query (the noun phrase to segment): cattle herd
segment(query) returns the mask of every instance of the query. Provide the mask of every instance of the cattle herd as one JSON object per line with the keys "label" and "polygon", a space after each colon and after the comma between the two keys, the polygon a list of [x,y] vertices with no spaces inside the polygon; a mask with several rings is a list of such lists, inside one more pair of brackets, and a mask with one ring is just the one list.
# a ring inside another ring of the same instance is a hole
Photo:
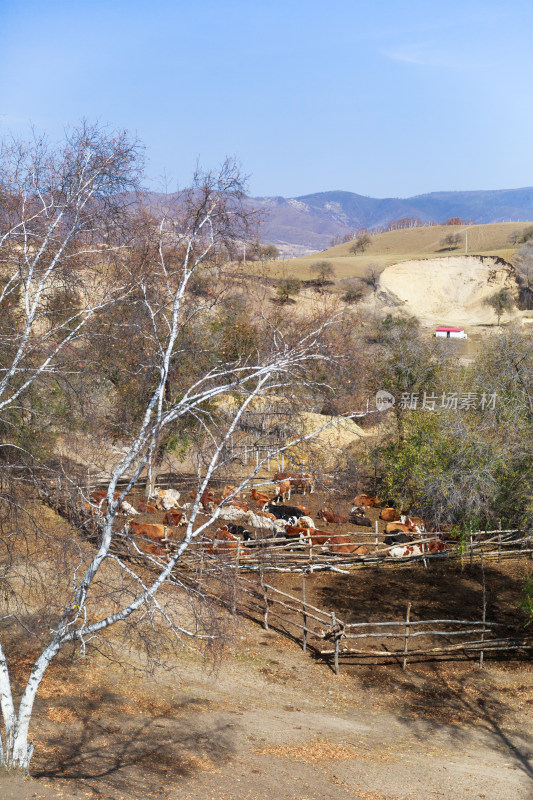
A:
{"label": "cattle herd", "polygon": [[[276,541],[289,545],[291,549],[298,549],[304,545],[332,555],[367,555],[371,552],[367,546],[354,543],[348,535],[317,529],[309,508],[305,504],[305,495],[313,493],[316,484],[309,473],[276,472],[273,477],[270,493],[253,487],[248,498],[242,497],[233,486],[228,486],[218,494],[207,488],[199,498],[199,513],[213,515],[224,523],[203,536],[205,551],[210,554],[222,555],[234,552],[240,547],[245,552]],[[167,553],[172,542],[179,539],[178,528],[188,522],[187,516],[196,500],[195,492],[187,502],[180,504],[181,493],[174,489],[157,489],[149,498],[123,499],[118,510],[126,519],[124,531],[140,552],[158,555]],[[316,514],[316,518],[332,526],[346,524],[369,529],[373,524],[367,515],[369,508],[380,508],[379,518],[386,523],[384,534],[385,555],[395,558],[401,558],[439,552],[445,549],[445,542],[438,536],[431,538],[421,536],[426,532],[422,518],[399,513],[395,508],[385,507],[377,496],[359,494],[353,500],[349,512],[344,514],[322,507]],[[84,500],[84,511],[92,516],[104,514],[108,499],[105,492],[96,490],[90,493],[89,502]],[[135,516],[156,514],[164,512],[162,522],[136,521]],[[289,505],[292,495],[302,494],[303,499]]]}

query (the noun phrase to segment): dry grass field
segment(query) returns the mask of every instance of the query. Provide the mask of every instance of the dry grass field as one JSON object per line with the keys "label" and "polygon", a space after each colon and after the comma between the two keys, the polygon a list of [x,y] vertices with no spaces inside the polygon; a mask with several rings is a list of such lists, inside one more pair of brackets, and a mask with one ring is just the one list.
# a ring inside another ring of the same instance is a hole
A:
{"label": "dry grass field", "polygon": [[[399,261],[432,258],[454,255],[460,255],[464,253],[465,232],[468,231],[468,253],[499,256],[508,260],[514,251],[509,242],[509,235],[516,231],[522,231],[532,223],[526,222],[512,222],[481,225],[459,226],[436,226],[406,229],[379,234],[372,237],[372,242],[364,254],[355,256],[349,252],[351,243],[345,243],[312,255],[283,261],[272,262],[266,266],[273,277],[292,276],[302,279],[310,279],[309,265],[318,260],[326,260],[335,268],[337,279],[363,276],[370,263],[377,263],[383,268]],[[441,243],[443,238],[450,233],[457,233],[461,235],[461,243],[455,250],[447,250]]]}

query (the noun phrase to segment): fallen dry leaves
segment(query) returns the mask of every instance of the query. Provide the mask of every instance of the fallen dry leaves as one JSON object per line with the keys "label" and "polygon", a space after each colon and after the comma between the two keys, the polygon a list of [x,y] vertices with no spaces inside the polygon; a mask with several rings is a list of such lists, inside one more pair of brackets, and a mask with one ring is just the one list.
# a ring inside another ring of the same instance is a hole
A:
{"label": "fallen dry leaves", "polygon": [[63,723],[75,721],[78,718],[76,713],[71,709],[62,707],[50,706],[46,711],[46,715],[51,721],[56,722]]}
{"label": "fallen dry leaves", "polygon": [[389,751],[393,748],[381,749],[377,752],[365,749],[359,750],[352,744],[338,744],[325,739],[314,739],[300,745],[271,745],[261,748],[255,748],[254,753],[258,755],[266,755],[309,763],[333,760],[371,759],[375,761],[389,762],[396,761],[398,756]]}
{"label": "fallen dry leaves", "polygon": [[356,758],[360,755],[352,745],[340,745],[327,740],[315,739],[307,743],[296,745],[272,745],[259,749],[255,749],[254,752],[259,755],[270,755],[291,760],[303,761],[307,763],[328,760],[348,760]]}
{"label": "fallen dry leaves", "polygon": [[401,797],[382,794],[381,792],[369,792],[355,791],[354,796],[358,798],[362,798],[364,800],[407,800],[408,797],[412,797],[412,795],[407,796],[403,794]]}
{"label": "fallen dry leaves", "polygon": [[210,758],[189,753],[182,753],[179,757],[180,766],[189,772],[204,771],[221,774],[222,770],[216,766]]}

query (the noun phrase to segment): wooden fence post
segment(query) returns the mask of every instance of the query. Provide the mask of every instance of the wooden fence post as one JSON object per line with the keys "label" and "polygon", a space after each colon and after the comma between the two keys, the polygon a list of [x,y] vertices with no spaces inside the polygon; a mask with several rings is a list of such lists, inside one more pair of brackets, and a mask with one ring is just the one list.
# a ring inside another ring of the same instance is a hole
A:
{"label": "wooden fence post", "polygon": [[[483,556],[481,551],[481,559],[482,581],[482,621],[483,623],[481,635],[481,641],[484,641],[485,630],[486,614],[486,586],[484,569]],[[483,667],[484,652],[481,648],[480,655],[479,666],[481,670]]]}
{"label": "wooden fence post", "polygon": [[[335,633],[334,636],[334,663],[335,675],[338,676],[339,672],[339,646],[340,636]],[[336,625],[336,617],[335,612],[331,612],[332,626],[335,627]]]}
{"label": "wooden fence post", "polygon": [[[422,561],[424,568],[428,569],[428,559],[423,556]],[[425,542],[427,541],[427,537],[425,537],[419,534],[419,535],[422,540],[422,547],[424,548]],[[427,551],[423,550],[423,553]]]}
{"label": "wooden fence post", "polygon": [[239,570],[240,550],[240,539],[237,544],[236,559],[234,569],[234,575],[232,596],[231,611],[232,615],[236,614],[237,601],[238,581]]}
{"label": "wooden fence post", "polygon": [[473,564],[473,538],[471,533],[470,535],[470,565],[472,568]]}
{"label": "wooden fence post", "polygon": [[498,520],[499,524],[498,545],[498,562],[501,563],[501,532],[502,528],[501,524],[501,520]]}
{"label": "wooden fence post", "polygon": [[310,573],[313,573],[313,547],[312,542],[310,539],[309,550],[309,569]]}
{"label": "wooden fence post", "polygon": [[407,665],[408,641],[410,628],[409,624],[410,620],[411,602],[409,601],[407,606],[406,619],[405,633],[404,638],[404,651],[402,669],[405,670]]}
{"label": "wooden fence post", "polygon": [[[378,520],[376,520],[375,523],[375,541],[376,551],[379,545],[378,538]],[[377,562],[377,567],[379,570],[380,563],[378,557]]]}
{"label": "wooden fence post", "polygon": [[302,577],[302,601],[303,623],[304,628],[303,633],[303,652],[305,652],[307,647],[307,625],[306,602],[306,597],[305,574]]}
{"label": "wooden fence post", "polygon": [[265,606],[263,626],[265,630],[269,630],[268,623],[268,612],[269,608],[268,603],[268,588],[264,585],[263,570],[261,573],[261,585],[263,590],[263,594]]}

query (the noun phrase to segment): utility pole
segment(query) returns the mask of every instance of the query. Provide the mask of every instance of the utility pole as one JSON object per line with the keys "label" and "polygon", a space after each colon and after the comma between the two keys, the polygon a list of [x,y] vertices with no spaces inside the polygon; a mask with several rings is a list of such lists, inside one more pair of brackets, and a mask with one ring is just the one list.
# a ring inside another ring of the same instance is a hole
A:
{"label": "utility pole", "polygon": [[468,229],[466,229],[465,232],[465,254],[468,254]]}

